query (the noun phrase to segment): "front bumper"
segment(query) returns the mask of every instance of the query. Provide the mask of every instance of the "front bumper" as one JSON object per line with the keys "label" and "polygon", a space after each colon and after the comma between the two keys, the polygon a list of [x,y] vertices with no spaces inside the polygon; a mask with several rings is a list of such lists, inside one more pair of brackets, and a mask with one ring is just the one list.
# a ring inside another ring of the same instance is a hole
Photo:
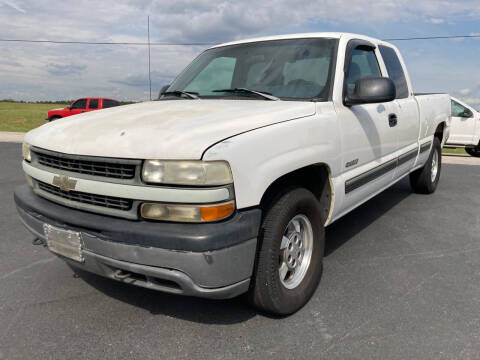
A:
{"label": "front bumper", "polygon": [[126,283],[171,293],[210,298],[231,298],[247,291],[254,264],[261,213],[259,209],[239,212],[229,220],[211,224],[179,224],[124,220],[63,207],[38,196],[26,185],[16,188],[14,196],[17,209],[24,224],[34,235],[44,240],[43,225],[47,224],[82,233],[82,248],[85,261],[81,263],[64,258],[68,262],[75,267]]}

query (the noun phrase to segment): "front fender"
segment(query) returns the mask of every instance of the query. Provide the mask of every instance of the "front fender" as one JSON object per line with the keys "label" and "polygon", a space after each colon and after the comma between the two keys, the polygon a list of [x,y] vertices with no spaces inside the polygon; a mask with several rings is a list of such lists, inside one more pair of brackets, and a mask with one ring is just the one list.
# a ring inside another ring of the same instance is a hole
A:
{"label": "front fender", "polygon": [[333,177],[340,172],[339,165],[341,160],[340,143],[336,116],[333,106],[326,106],[321,113],[308,117],[292,120],[257,129],[229,138],[207,149],[203,156],[203,160],[225,160],[229,162],[232,169],[237,207],[240,209],[259,205],[263,195],[269,186],[277,179],[291,172],[309,165],[323,163],[329,166]]}
{"label": "front fender", "polygon": [[50,119],[53,117],[60,117],[60,118],[64,117],[64,114],[59,111],[49,111],[47,114],[47,118]]}

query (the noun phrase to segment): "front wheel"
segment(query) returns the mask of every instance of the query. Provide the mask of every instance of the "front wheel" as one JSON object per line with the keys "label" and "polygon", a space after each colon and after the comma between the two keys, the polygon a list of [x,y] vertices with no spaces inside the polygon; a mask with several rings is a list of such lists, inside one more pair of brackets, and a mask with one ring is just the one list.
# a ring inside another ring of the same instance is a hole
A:
{"label": "front wheel", "polygon": [[415,171],[410,174],[410,183],[413,190],[417,193],[425,194],[429,194],[434,193],[436,189],[439,181],[441,170],[442,161],[441,152],[441,147],[440,140],[435,137],[433,143],[429,157],[426,163],[422,168]]}
{"label": "front wheel", "polygon": [[280,195],[266,211],[262,225],[256,267],[253,277],[249,297],[252,304],[259,309],[277,315],[287,315],[295,312],[305,305],[314,293],[321,278],[325,236],[320,207],[317,199],[309,190],[302,188],[295,188]]}
{"label": "front wheel", "polygon": [[480,157],[480,146],[475,146],[477,147],[466,147],[465,150],[468,154],[474,157]]}

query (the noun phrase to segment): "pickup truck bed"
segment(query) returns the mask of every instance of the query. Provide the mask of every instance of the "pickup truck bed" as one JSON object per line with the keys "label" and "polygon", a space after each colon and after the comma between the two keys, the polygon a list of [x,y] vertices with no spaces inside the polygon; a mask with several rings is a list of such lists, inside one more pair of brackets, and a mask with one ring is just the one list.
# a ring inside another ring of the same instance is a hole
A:
{"label": "pickup truck bed", "polygon": [[[422,94],[415,94],[415,98],[418,102],[420,119],[420,138],[424,138],[428,136],[429,133],[432,133],[432,128],[435,130],[439,123],[445,122],[445,114],[449,112],[449,105],[450,96],[447,94],[436,93],[428,94],[424,93]],[[442,146],[449,137],[450,128],[447,125],[443,130]]]}

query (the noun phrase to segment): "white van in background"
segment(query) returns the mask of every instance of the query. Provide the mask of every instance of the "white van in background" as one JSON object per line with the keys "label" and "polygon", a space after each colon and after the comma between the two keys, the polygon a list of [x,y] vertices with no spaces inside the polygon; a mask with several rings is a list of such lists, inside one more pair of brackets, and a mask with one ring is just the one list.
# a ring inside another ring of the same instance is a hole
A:
{"label": "white van in background", "polygon": [[450,135],[444,147],[450,147],[454,148],[459,147],[465,147],[466,152],[471,155],[476,157],[480,157],[480,113],[470,106],[459,100],[451,96],[451,118]]}

